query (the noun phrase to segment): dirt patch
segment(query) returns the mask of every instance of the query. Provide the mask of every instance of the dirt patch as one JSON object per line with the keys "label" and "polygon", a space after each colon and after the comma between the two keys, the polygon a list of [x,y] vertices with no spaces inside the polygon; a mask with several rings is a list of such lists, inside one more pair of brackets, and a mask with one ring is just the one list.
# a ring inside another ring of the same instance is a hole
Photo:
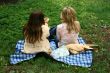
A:
{"label": "dirt patch", "polygon": [[106,27],[108,28],[104,28],[103,27],[102,32],[106,32],[105,33],[103,37],[103,40],[107,41],[105,42],[110,42],[110,27]]}
{"label": "dirt patch", "polygon": [[103,61],[107,60],[107,55],[106,54],[102,54],[102,55],[97,56],[92,60],[96,62]]}
{"label": "dirt patch", "polygon": [[87,44],[92,44],[93,42],[90,36],[84,31],[83,30],[81,34],[83,35],[81,35]]}
{"label": "dirt patch", "polygon": [[85,34],[86,35],[83,35],[84,38],[86,43],[88,44],[92,44],[94,42],[91,40],[91,36],[90,38],[89,36]]}
{"label": "dirt patch", "polygon": [[4,68],[4,72],[7,73],[16,73],[14,72],[21,73],[25,73],[23,72],[24,70],[22,66],[7,66],[5,67]]}
{"label": "dirt patch", "polygon": [[[92,30],[94,35],[94,38],[96,38],[102,41],[103,42],[107,42],[105,43],[109,42],[110,44],[110,27],[105,27],[107,28],[103,27],[98,27],[98,29],[94,28],[96,29]],[[88,35],[86,34],[88,33],[84,33],[82,34],[84,38],[85,38],[88,43],[93,43],[93,42],[92,38]]]}

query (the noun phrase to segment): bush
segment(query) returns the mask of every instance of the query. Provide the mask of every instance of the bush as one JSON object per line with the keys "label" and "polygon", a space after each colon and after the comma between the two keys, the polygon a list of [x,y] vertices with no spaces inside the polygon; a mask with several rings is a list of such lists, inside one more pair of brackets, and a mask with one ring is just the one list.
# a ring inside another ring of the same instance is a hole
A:
{"label": "bush", "polygon": [[11,3],[17,3],[19,1],[17,0],[0,0],[0,4],[4,4]]}

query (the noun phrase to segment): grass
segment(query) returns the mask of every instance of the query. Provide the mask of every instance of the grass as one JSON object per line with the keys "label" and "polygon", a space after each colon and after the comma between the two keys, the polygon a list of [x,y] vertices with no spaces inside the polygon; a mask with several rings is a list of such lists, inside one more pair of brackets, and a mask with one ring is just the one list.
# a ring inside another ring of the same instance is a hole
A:
{"label": "grass", "polygon": [[[110,43],[110,14],[109,16],[110,10],[110,1],[108,0],[53,0],[55,1],[49,0],[23,0],[15,4],[8,4],[0,5],[0,73],[45,73],[43,72],[48,73],[110,73],[109,69],[110,67]],[[89,68],[85,68],[74,66],[67,65],[50,59],[43,56],[33,59],[32,60],[23,62],[16,65],[10,65],[9,62],[9,55],[13,53],[14,53],[16,43],[19,39],[23,39],[22,33],[22,29],[23,25],[27,22],[29,14],[31,13],[31,11],[38,9],[42,10],[45,14],[45,15],[49,17],[50,19],[49,25],[52,26],[53,23],[59,24],[60,22],[60,18],[59,18],[62,8],[66,6],[70,6],[74,7],[77,12],[77,17],[80,22],[82,30],[81,31],[80,35],[87,40],[88,43],[91,43],[98,44],[100,47],[98,52],[94,52],[93,55],[93,63],[91,67]]]}

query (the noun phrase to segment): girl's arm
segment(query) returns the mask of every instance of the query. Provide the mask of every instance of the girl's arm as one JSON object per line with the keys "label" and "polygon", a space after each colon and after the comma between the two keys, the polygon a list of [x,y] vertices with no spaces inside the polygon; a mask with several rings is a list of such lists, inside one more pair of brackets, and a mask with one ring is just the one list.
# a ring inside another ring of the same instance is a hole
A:
{"label": "girl's arm", "polygon": [[77,26],[78,31],[79,33],[81,29],[80,25],[80,22],[79,21],[75,21],[75,23]]}
{"label": "girl's arm", "polygon": [[75,35],[74,39],[74,43],[77,44],[79,43],[78,40],[79,33],[81,29],[80,24],[80,22],[79,21],[75,21],[75,23],[77,26],[78,31]]}
{"label": "girl's arm", "polygon": [[47,17],[44,18],[45,24],[45,25],[49,26],[48,25],[49,18]]}
{"label": "girl's arm", "polygon": [[75,44],[79,44],[78,39],[78,37],[79,33],[76,33],[74,37],[74,42]]}
{"label": "girl's arm", "polygon": [[46,27],[45,25],[44,31],[47,32],[45,34],[47,38],[49,35],[50,35],[49,30],[50,29],[48,25],[49,19],[50,18],[46,17],[44,19],[45,23]]}
{"label": "girl's arm", "polygon": [[43,35],[46,37],[48,37],[50,35],[49,30],[50,28],[48,26],[44,25],[42,27],[43,31]]}
{"label": "girl's arm", "polygon": [[57,29],[56,34],[58,41],[62,40],[61,39],[60,30],[58,26],[57,27],[56,31]]}
{"label": "girl's arm", "polygon": [[47,25],[46,29],[46,33],[47,31],[46,36],[47,38],[50,34],[49,29],[50,29]]}

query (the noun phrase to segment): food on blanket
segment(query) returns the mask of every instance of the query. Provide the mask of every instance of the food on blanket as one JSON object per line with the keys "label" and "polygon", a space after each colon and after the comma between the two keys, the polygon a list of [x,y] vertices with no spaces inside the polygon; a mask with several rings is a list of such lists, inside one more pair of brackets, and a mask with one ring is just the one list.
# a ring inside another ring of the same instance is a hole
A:
{"label": "food on blanket", "polygon": [[91,48],[89,46],[81,44],[71,44],[67,45],[67,47],[69,50],[82,51],[86,49],[84,48]]}
{"label": "food on blanket", "polygon": [[69,49],[70,52],[74,54],[78,54],[79,52],[72,49]]}
{"label": "food on blanket", "polygon": [[52,50],[50,48],[47,53],[47,54],[51,54]]}
{"label": "food on blanket", "polygon": [[52,53],[50,55],[54,58],[56,59],[57,58],[68,56],[70,54],[66,46],[62,46],[52,51]]}
{"label": "food on blanket", "polygon": [[100,46],[93,44],[85,44],[91,47],[92,47],[96,48]]}
{"label": "food on blanket", "polygon": [[90,49],[96,52],[98,52],[98,50],[99,46],[94,44],[86,44],[86,45],[91,47],[92,48],[88,48],[84,47],[87,49],[84,50]]}
{"label": "food on blanket", "polygon": [[89,47],[91,46],[95,46],[92,44],[70,44],[66,45],[66,46],[71,53],[76,54],[83,51],[88,50],[94,50],[94,48]]}

